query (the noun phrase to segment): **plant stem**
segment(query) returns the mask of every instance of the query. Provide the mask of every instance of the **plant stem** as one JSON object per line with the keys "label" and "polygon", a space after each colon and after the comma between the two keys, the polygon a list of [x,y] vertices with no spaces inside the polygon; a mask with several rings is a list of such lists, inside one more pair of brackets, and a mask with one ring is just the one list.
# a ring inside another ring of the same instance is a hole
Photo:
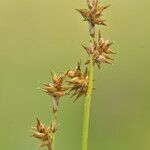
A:
{"label": "plant stem", "polygon": [[[57,111],[53,111],[52,116],[53,117],[52,122],[52,129],[54,130],[56,130],[57,120]],[[54,150],[55,142],[55,131],[54,132],[52,131],[53,132],[52,135],[52,150]]]}
{"label": "plant stem", "polygon": [[56,130],[57,126],[57,115],[59,102],[59,98],[54,98],[53,101],[53,106],[52,119],[52,150],[54,150],[55,146],[55,133],[57,129]]}
{"label": "plant stem", "polygon": [[90,59],[89,74],[89,78],[88,89],[86,97],[84,103],[84,109],[83,120],[83,124],[82,139],[82,150],[87,150],[88,146],[88,134],[89,126],[90,110],[91,99],[93,87],[93,78],[94,72],[93,61],[93,57],[94,56],[90,55]]}

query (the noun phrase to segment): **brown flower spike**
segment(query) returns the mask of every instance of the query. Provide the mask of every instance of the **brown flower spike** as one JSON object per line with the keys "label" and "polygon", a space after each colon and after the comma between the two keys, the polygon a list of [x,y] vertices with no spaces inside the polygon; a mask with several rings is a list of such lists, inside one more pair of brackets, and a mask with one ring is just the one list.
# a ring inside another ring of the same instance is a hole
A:
{"label": "brown flower spike", "polygon": [[70,93],[71,92],[73,92],[72,96],[73,96],[77,95],[76,99],[74,101],[78,99],[80,96],[85,95],[86,95],[87,90],[88,86],[88,72],[87,67],[84,73],[82,73],[80,65],[80,63],[78,63],[78,64],[75,71],[68,71],[68,74],[67,74],[69,78],[72,78],[68,81],[67,81],[71,87]]}
{"label": "brown flower spike", "polygon": [[52,130],[51,127],[46,127],[42,124],[38,118],[37,119],[37,123],[36,127],[33,127],[33,131],[34,129],[32,136],[42,141],[40,145],[40,147],[46,147],[49,149],[47,150],[52,150],[52,135],[55,131]]}
{"label": "brown flower spike", "polygon": [[105,9],[109,7],[109,5],[107,6],[103,6],[100,4],[98,4],[98,0],[87,0],[89,9],[77,9],[78,12],[82,15],[86,22],[87,21],[89,25],[89,28],[90,34],[93,38],[95,34],[95,28],[94,30],[95,25],[106,25],[105,22],[106,21],[101,18],[102,14],[102,13]]}
{"label": "brown flower spike", "polygon": [[[96,34],[95,36],[96,29],[96,25],[105,25],[106,27],[105,21],[102,17],[103,11],[109,7],[111,5],[105,6],[101,5],[101,3],[97,2],[100,0],[86,0],[87,2],[88,8],[86,9],[77,9],[77,11],[81,14],[84,19],[84,21],[87,21],[89,28],[90,39],[89,46],[86,46],[82,45],[82,46],[86,51],[87,52],[89,57],[85,64],[89,64],[88,68],[86,68],[84,72],[81,68],[81,63],[78,63],[76,69],[74,70],[70,70],[64,73],[57,74],[53,73],[51,73],[52,79],[52,83],[43,84],[42,90],[50,96],[52,97],[52,108],[53,110],[51,116],[51,121],[50,126],[46,127],[45,126],[45,125],[41,123],[41,122],[37,117],[37,123],[36,127],[33,127],[32,136],[40,140],[41,141],[40,146],[41,147],[45,147],[49,150],[55,150],[55,134],[57,130],[57,116],[60,98],[69,94],[72,96],[76,96],[75,101],[80,97],[85,95],[84,107],[83,126],[83,127],[82,150],[87,150],[88,146],[88,134],[90,111],[90,106],[93,89],[94,71],[94,67],[95,63],[100,69],[101,64],[104,63],[111,64],[113,63],[113,59],[111,58],[111,54],[115,54],[112,50],[111,48],[112,42],[110,42],[101,37],[100,31],[99,30],[98,36],[98,40],[96,40]],[[63,84],[67,82],[69,84]]]}
{"label": "brown flower spike", "polygon": [[66,91],[70,88],[67,86],[63,86],[63,82],[65,78],[67,73],[62,73],[59,75],[54,74],[56,73],[51,73],[52,77],[52,83],[48,84],[44,84],[44,88],[43,86],[42,90],[51,96],[55,98],[59,98],[66,95],[67,94]]}
{"label": "brown flower spike", "polygon": [[66,76],[68,72],[65,73],[62,73],[58,75],[54,74],[56,73],[51,73],[52,79],[52,83],[48,84],[44,84],[44,88],[43,86],[42,91],[43,91],[49,95],[53,98],[53,110],[54,112],[57,111],[59,103],[59,98],[68,94],[66,91],[71,88],[68,86],[64,86],[63,83]]}
{"label": "brown flower spike", "polygon": [[[93,57],[93,61],[95,65],[96,63],[99,68],[100,68],[100,64],[105,63],[112,64],[113,59],[108,55],[113,54],[115,54],[110,47],[112,44],[112,42],[109,42],[107,39],[106,41],[102,38],[101,37],[100,32],[99,30],[98,42],[90,42],[90,46],[88,47],[87,47],[83,45],[82,45],[83,47],[90,56],[92,53]],[[87,64],[89,63],[89,59],[86,63]]]}

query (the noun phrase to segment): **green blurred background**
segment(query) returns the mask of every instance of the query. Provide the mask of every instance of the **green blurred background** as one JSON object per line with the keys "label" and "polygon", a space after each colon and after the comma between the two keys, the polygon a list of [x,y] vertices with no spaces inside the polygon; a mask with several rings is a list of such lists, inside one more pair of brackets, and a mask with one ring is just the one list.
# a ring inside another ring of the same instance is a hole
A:
{"label": "green blurred background", "polygon": [[[81,59],[85,61],[87,56],[80,44],[87,44],[89,40],[88,30],[86,22],[83,22],[81,17],[75,10],[75,8],[82,8],[86,7],[85,0],[65,0],[61,1],[43,0],[0,0],[0,150],[36,150],[38,141],[30,137],[30,127],[36,123],[35,117],[37,116],[48,125],[50,118],[49,112],[51,104],[50,99],[47,95],[37,90],[40,82],[48,82],[50,79],[50,71],[53,70],[60,72],[69,68],[75,68],[76,62]],[[107,21],[108,27],[102,27],[102,33],[104,38],[116,41],[112,48],[118,53],[115,57],[116,60],[113,66],[103,65],[101,70],[95,69],[95,84],[96,90],[94,91],[91,110],[90,130],[89,139],[89,150],[150,150],[150,57],[149,41],[150,37],[150,0],[128,0],[124,1],[116,0],[103,0],[103,3],[113,5],[103,14]],[[78,102],[74,103],[68,98],[62,99],[59,114],[59,121],[60,125],[56,140],[56,150],[79,150],[81,145],[82,118],[83,106],[83,97]]]}

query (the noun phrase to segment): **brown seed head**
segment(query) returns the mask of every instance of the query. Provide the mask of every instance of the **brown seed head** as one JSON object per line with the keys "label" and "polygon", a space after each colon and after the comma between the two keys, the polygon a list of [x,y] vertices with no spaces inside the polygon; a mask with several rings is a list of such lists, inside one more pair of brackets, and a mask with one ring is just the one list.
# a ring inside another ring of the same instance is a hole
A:
{"label": "brown seed head", "polygon": [[67,74],[70,79],[71,80],[67,81],[71,87],[70,92],[73,92],[72,96],[76,96],[77,95],[76,99],[74,100],[76,100],[81,96],[86,94],[88,86],[88,70],[86,69],[84,73],[82,73],[80,65],[81,65],[79,62],[75,70],[76,71],[69,71],[68,74]]}
{"label": "brown seed head", "polygon": [[[90,42],[90,46],[88,47],[82,45],[82,46],[86,51],[88,54],[92,54],[93,56],[93,60],[94,64],[97,64],[100,69],[100,64],[105,63],[112,64],[113,59],[108,55],[113,54],[115,54],[110,47],[112,44],[112,42],[107,41],[109,40],[104,40],[103,37],[102,39],[99,31],[98,41],[97,42],[93,41],[95,42]],[[89,60],[87,60],[86,64],[90,63],[89,62]]]}
{"label": "brown seed head", "polygon": [[51,96],[58,99],[59,98],[66,95],[66,91],[71,87],[65,86],[63,84],[64,80],[66,76],[66,75],[68,72],[66,73],[62,73],[58,75],[54,74],[56,73],[51,73],[52,79],[52,83],[48,84],[44,84],[44,88],[43,86],[42,90]]}
{"label": "brown seed head", "polygon": [[97,0],[86,0],[88,1],[88,5],[90,9],[77,9],[78,12],[82,15],[85,20],[89,22],[90,28],[94,27],[96,25],[107,25],[103,22],[106,20],[101,19],[102,14],[105,9],[109,7],[109,5],[107,6],[103,6],[100,4],[98,4]]}
{"label": "brown seed head", "polygon": [[50,127],[46,127],[42,124],[38,118],[37,119],[37,123],[36,127],[33,127],[34,131],[31,133],[33,133],[32,136],[40,140],[41,141],[43,142],[40,144],[40,147],[45,147],[45,146],[50,150],[52,150],[52,137],[51,139],[52,129]]}

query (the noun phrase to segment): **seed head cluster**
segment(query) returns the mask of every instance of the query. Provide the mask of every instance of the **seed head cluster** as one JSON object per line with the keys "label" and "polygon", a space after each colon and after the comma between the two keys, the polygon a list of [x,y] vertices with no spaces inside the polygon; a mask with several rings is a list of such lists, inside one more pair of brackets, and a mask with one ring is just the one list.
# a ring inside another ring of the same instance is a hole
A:
{"label": "seed head cluster", "polygon": [[57,130],[52,130],[52,128],[50,127],[45,127],[44,124],[43,125],[37,117],[37,123],[36,127],[31,128],[33,129],[33,135],[32,133],[33,137],[34,137],[40,140],[41,142],[40,147],[46,147],[49,149],[47,150],[52,150],[52,142],[53,138],[52,140],[52,134]]}
{"label": "seed head cluster", "polygon": [[58,75],[54,74],[56,73],[51,73],[52,79],[52,83],[48,84],[44,84],[44,87],[41,89],[49,95],[55,98],[59,98],[66,95],[67,94],[66,91],[71,87],[65,86],[64,87],[63,82],[67,74],[68,73],[62,73]]}
{"label": "seed head cluster", "polygon": [[75,96],[75,100],[73,101],[76,101],[79,97],[84,96],[90,97],[93,89],[93,67],[95,64],[100,68],[101,64],[108,63],[106,64],[111,64],[113,63],[113,59],[110,55],[115,54],[112,50],[111,48],[112,42],[108,41],[110,40],[106,40],[101,36],[100,29],[98,35],[98,39],[96,39],[96,25],[102,25],[106,26],[105,20],[102,17],[103,11],[109,7],[109,5],[105,6],[104,6],[96,0],[87,0],[88,8],[86,9],[77,9],[77,11],[81,14],[84,19],[84,21],[87,21],[89,27],[90,41],[88,46],[82,45],[82,46],[88,54],[88,58],[85,64],[87,64],[86,65],[90,63],[89,67],[88,67],[84,69],[81,68],[81,63],[78,63],[76,68],[73,70],[68,70],[67,72],[59,73],[61,74],[51,73],[52,82],[48,83],[42,85],[44,86],[40,89],[52,98],[52,109],[53,107],[52,116],[52,120],[50,126],[46,127],[41,122],[38,118],[36,127],[33,127],[33,132],[32,136],[40,140],[41,142],[40,147],[46,147],[50,150],[54,150],[54,144],[55,134],[57,130],[57,113],[58,111],[60,98],[67,95],[71,95],[71,98]]}
{"label": "seed head cluster", "polygon": [[53,97],[54,101],[60,100],[58,99],[61,97],[67,95],[77,96],[76,99],[77,99],[83,95],[86,95],[87,90],[88,86],[88,70],[86,67],[85,71],[82,71],[81,67],[81,63],[78,63],[78,64],[75,70],[70,70],[65,73],[60,73],[62,74],[58,75],[52,73],[52,83],[48,84],[44,84],[44,87],[42,87],[42,91],[43,91],[49,95],[49,96]]}
{"label": "seed head cluster", "polygon": [[[115,54],[112,50],[110,46],[112,45],[112,42],[110,42],[107,40],[105,40],[101,37],[100,32],[99,30],[99,32],[98,41],[96,42],[95,40],[94,42],[90,41],[89,47],[87,47],[83,45],[82,46],[86,51],[89,55],[93,55],[93,60],[94,64],[98,64],[97,65],[100,69],[100,64],[104,63],[111,64],[112,64],[113,59],[108,55],[113,54]],[[89,60],[87,60],[86,64],[90,63],[89,62]]]}
{"label": "seed head cluster", "polygon": [[94,26],[95,28],[95,25],[106,25],[105,22],[105,20],[101,18],[102,16],[103,11],[110,6],[108,5],[109,6],[104,6],[100,4],[102,3],[98,3],[98,0],[87,0],[89,9],[77,9],[78,12],[82,15],[86,22],[87,21],[89,25],[89,28],[90,34],[93,38],[95,34]]}
{"label": "seed head cluster", "polygon": [[86,95],[88,87],[88,69],[86,68],[84,72],[83,74],[81,70],[81,65],[79,62],[75,70],[75,71],[70,70],[68,73],[69,74],[67,74],[70,79],[68,82],[71,87],[70,92],[74,93],[72,95],[72,96],[76,96],[76,100],[75,98],[76,101],[80,96],[85,95]]}

